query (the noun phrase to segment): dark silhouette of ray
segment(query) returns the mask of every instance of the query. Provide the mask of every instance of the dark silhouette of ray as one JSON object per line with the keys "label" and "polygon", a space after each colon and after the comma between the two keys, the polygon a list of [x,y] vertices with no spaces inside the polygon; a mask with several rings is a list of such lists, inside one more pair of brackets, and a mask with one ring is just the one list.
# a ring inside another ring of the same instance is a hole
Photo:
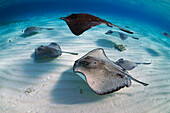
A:
{"label": "dark silhouette of ray", "polygon": [[105,20],[95,16],[89,14],[83,13],[79,13],[81,14],[72,14],[66,17],[61,17],[61,19],[65,21],[69,27],[73,34],[78,35],[76,36],[80,35],[87,30],[93,27],[103,23],[110,27],[113,27],[114,26],[125,32],[132,34],[134,33],[130,31],[120,27],[109,22]]}

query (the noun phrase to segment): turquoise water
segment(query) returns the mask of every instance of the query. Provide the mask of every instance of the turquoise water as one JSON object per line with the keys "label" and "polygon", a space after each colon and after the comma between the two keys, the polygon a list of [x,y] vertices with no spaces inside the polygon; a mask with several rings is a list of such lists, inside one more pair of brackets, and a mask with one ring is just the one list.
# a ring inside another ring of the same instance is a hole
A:
{"label": "turquoise water", "polygon": [[[160,33],[165,32],[170,33],[170,17],[169,13],[170,7],[170,2],[167,0],[149,0],[132,0],[128,2],[124,0],[117,1],[115,0],[108,0],[104,1],[100,0],[85,1],[67,0],[57,1],[53,0],[29,1],[24,0],[8,1],[2,0],[0,3],[0,82],[0,112],[6,113],[44,112],[56,113],[71,112],[77,113],[88,112],[97,112],[101,113],[105,112],[134,113],[166,113],[170,112],[170,79],[169,72],[170,62],[169,58],[170,54],[170,38],[166,37]],[[151,62],[151,65],[141,65],[129,72],[132,76],[142,81],[149,83],[149,86],[145,87],[132,81],[132,86],[128,88],[124,88],[117,92],[108,95],[100,96],[94,93],[87,84],[76,74],[72,72],[72,68],[75,61],[94,48],[103,48],[105,51],[108,58],[114,61],[122,58],[138,62]],[[114,35],[105,35],[105,32],[109,30],[114,30],[121,31],[116,28],[109,28],[108,26],[102,25],[96,26],[88,30],[79,36],[73,35],[64,21],[58,18],[63,17],[73,13],[89,13],[102,18],[124,28],[129,27],[127,29],[134,32],[133,36],[138,37],[139,41],[131,38],[124,41]],[[62,50],[74,52],[78,52],[79,56],[75,56],[64,54],[62,56],[48,62],[44,62],[38,63],[33,61],[32,54],[34,53],[34,49],[42,45],[47,45],[52,42],[56,42],[61,46]],[[28,37],[20,37],[25,29],[31,26],[47,27],[54,28],[54,30],[45,30],[35,35]],[[119,44],[123,44],[126,48],[126,50],[121,52],[114,48],[114,43]],[[29,94],[24,93],[29,88],[36,90]]]}

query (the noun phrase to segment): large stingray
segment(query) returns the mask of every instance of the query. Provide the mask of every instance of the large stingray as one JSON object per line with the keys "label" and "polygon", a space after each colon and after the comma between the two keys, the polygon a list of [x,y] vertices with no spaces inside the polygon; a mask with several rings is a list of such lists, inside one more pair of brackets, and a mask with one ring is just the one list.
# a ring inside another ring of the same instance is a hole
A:
{"label": "large stingray", "polygon": [[82,78],[81,74],[83,74],[85,78],[84,78],[94,92],[100,95],[107,94],[121,89],[122,88],[131,86],[131,80],[133,80],[145,86],[149,85],[146,83],[140,82],[142,81],[137,80],[128,74],[126,70],[125,72],[124,69],[112,61],[107,58],[103,49],[102,48],[98,48],[91,51],[84,56],[77,60],[74,64],[73,70],[75,73],[79,73],[79,74]]}
{"label": "large stingray", "polygon": [[46,30],[53,30],[55,28],[47,28],[39,27],[35,27],[31,26],[33,27],[29,27],[24,30],[24,34],[22,35],[27,36],[29,36],[34,35],[40,32],[40,31],[45,29]]}
{"label": "large stingray", "polygon": [[150,63],[146,63],[148,62],[143,63],[135,62],[127,60],[125,60],[122,58],[120,58],[117,62],[116,60],[116,64],[122,67],[123,69],[128,70],[132,70],[133,69],[140,64],[146,64],[144,65],[152,64]]}
{"label": "large stingray", "polygon": [[62,51],[60,47],[57,43],[53,42],[48,45],[46,46],[41,45],[41,46],[35,49],[35,60],[37,60],[44,57],[55,58],[56,58],[62,55],[62,53],[66,53],[74,55],[78,55],[78,53],[75,53]]}
{"label": "large stingray", "polygon": [[61,17],[61,19],[65,21],[74,35],[80,35],[87,30],[95,26],[103,23],[110,27],[113,27],[114,26],[125,32],[132,34],[134,33],[130,31],[120,27],[109,22],[105,20],[95,16],[85,13],[80,13],[78,14],[72,14],[66,17]]}
{"label": "large stingray", "polygon": [[125,40],[129,37],[134,38],[132,39],[137,39],[138,41],[139,38],[125,34],[121,32],[110,30],[108,31],[104,34],[110,35],[114,33],[118,33],[120,38],[123,40]]}

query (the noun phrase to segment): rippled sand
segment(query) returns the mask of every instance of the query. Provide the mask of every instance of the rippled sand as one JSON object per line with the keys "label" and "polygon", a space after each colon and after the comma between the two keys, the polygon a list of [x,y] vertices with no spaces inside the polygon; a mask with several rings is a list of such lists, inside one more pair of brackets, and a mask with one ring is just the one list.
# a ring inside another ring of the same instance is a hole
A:
{"label": "rippled sand", "polygon": [[[125,42],[116,37],[103,34],[108,30],[111,30],[107,26],[101,25],[95,27],[87,31],[82,35],[78,37],[73,35],[68,28],[65,22],[54,17],[36,17],[26,21],[24,21],[2,26],[0,31],[2,43],[1,41],[0,60],[0,112],[14,113],[23,113],[28,112],[34,113],[38,112],[43,113],[63,113],[67,112],[82,113],[89,112],[124,113],[147,113],[166,113],[170,111],[170,69],[170,39],[161,35],[161,30],[142,23],[137,24],[137,22],[132,20],[130,21],[120,18],[113,19],[108,17],[107,19],[112,22],[123,27],[127,25],[131,27],[130,30],[134,31],[136,37],[140,38],[139,40],[135,40],[129,37]],[[128,88],[124,88],[117,92],[107,95],[102,96],[96,95],[84,81],[77,75],[73,73],[72,68],[74,61],[93,49],[103,47],[107,56],[111,59],[115,61],[121,58],[141,62],[151,62],[151,65],[141,65],[129,72],[133,77],[149,84],[149,86],[145,87],[135,82],[132,82],[132,86]],[[58,58],[47,62],[34,62],[31,56],[34,51],[34,49],[41,45],[47,45],[52,42],[56,42],[61,46],[62,50],[73,52],[78,52],[79,56],[76,56],[65,54]],[[34,36],[24,38],[19,36],[22,30],[30,26],[54,27],[55,31],[44,31]],[[122,52],[117,51],[114,47],[114,43],[122,44],[126,45],[127,50]],[[30,93],[24,92],[29,88],[35,89]]]}

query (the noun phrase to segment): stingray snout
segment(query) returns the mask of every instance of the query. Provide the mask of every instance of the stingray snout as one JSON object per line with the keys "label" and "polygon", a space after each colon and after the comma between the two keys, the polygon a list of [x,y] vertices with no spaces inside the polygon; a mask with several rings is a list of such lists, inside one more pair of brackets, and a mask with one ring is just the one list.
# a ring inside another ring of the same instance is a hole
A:
{"label": "stingray snout", "polygon": [[76,71],[76,67],[87,67],[89,64],[90,63],[83,60],[79,59],[75,61],[73,68],[74,71]]}
{"label": "stingray snout", "polygon": [[77,68],[79,64],[79,60],[76,60],[73,67],[73,71],[76,72],[77,71],[76,68],[76,66]]}
{"label": "stingray snout", "polygon": [[64,20],[64,17],[59,18],[63,20]]}
{"label": "stingray snout", "polygon": [[61,19],[65,21],[69,21],[68,18],[64,17],[61,17]]}

